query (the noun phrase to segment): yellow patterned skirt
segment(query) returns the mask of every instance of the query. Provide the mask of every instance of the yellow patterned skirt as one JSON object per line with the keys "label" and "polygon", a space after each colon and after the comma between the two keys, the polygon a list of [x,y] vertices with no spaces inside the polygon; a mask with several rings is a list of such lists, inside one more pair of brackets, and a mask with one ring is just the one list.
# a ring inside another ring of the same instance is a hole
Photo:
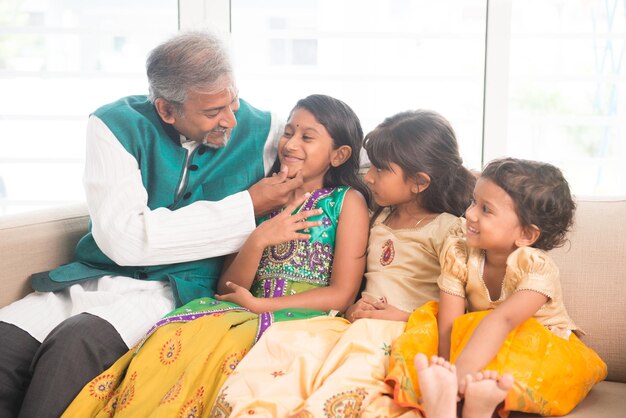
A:
{"label": "yellow patterned skirt", "polygon": [[[495,357],[485,368],[502,374],[510,373],[516,378],[513,388],[506,397],[501,416],[507,416],[509,411],[519,411],[547,416],[560,416],[569,413],[587,394],[594,384],[604,379],[608,373],[606,365],[595,352],[586,346],[573,334],[566,340],[552,333],[532,317],[512,331]],[[405,332],[394,343],[390,360],[390,371],[386,380],[394,386],[394,399],[401,405],[420,409],[420,390],[413,360],[416,354],[422,352],[429,357],[437,354],[438,348],[437,314],[438,306],[437,302],[429,302],[418,309],[411,315]],[[480,311],[463,315],[455,320],[451,337],[451,361],[454,362],[466,345],[479,323],[491,311]]]}
{"label": "yellow patterned skirt", "polygon": [[207,416],[212,407],[217,393],[226,379],[253,344],[257,331],[258,315],[245,311],[233,311],[220,314],[208,315],[189,322],[174,322],[159,328],[148,338],[135,355],[135,350],[131,350],[107,370],[87,384],[65,412],[63,417],[142,417]]}

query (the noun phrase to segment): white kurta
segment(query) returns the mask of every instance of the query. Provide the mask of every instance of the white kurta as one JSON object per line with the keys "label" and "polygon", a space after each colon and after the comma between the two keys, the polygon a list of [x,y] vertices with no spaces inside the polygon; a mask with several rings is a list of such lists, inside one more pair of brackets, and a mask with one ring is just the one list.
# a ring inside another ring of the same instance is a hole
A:
{"label": "white kurta", "polygon": [[[218,202],[198,201],[177,210],[159,208],[152,210],[147,206],[148,196],[143,184],[137,161],[121,144],[106,125],[94,115],[88,120],[84,180],[87,203],[93,226],[93,237],[102,251],[119,265],[145,266],[184,262],[235,253],[255,227],[253,207],[249,193],[245,191],[229,196]],[[58,292],[36,292],[0,310],[0,320],[20,327],[41,342],[55,326],[71,316],[84,312],[99,316],[112,324],[129,347],[139,341],[150,326],[176,306],[169,283],[139,280],[118,276],[106,277],[77,284]],[[264,149],[264,169],[268,172],[277,154],[277,146],[283,127],[272,114],[272,124]],[[181,137],[181,143],[190,153],[198,144]]]}

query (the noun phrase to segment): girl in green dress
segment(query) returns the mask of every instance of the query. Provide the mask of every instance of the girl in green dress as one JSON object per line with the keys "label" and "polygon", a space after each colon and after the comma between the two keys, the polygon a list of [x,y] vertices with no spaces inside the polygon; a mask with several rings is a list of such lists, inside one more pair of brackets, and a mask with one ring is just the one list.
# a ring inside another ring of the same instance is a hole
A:
{"label": "girl in green dress", "polygon": [[358,118],[345,103],[327,96],[313,95],[299,101],[291,112],[279,144],[275,175],[303,178],[303,186],[294,192],[290,203],[283,210],[266,215],[238,253],[226,258],[215,298],[197,299],[173,311],[155,325],[143,342],[133,348],[109,369],[88,383],[63,416],[184,416],[223,415],[219,406],[213,407],[217,392],[238,363],[269,326],[276,321],[307,318],[345,310],[356,298],[364,271],[368,230],[367,189],[357,174],[363,135]]}

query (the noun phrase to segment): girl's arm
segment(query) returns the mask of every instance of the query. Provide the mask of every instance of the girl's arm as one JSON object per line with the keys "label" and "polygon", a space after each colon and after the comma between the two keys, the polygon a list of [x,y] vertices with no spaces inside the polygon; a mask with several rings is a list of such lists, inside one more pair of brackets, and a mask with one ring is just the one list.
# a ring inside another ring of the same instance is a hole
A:
{"label": "girl's arm", "polygon": [[218,297],[218,299],[231,301],[239,304],[257,313],[297,307],[314,309],[323,311],[332,310],[344,311],[354,300],[358,292],[365,268],[366,252],[369,228],[368,210],[363,196],[357,190],[351,189],[346,194],[338,222],[336,236],[334,258],[329,286],[315,289],[297,294],[274,298],[254,298],[249,291],[231,283],[228,287],[233,293]]}
{"label": "girl's arm", "polygon": [[451,333],[454,320],[465,313],[465,298],[460,296],[450,294],[440,290],[439,308],[437,317],[438,333],[438,355],[449,361],[450,353]]}
{"label": "girl's arm", "polygon": [[305,221],[306,218],[319,214],[322,210],[318,209],[302,212],[292,215],[293,211],[306,200],[310,194],[306,194],[288,206],[278,215],[260,224],[250,235],[237,254],[229,256],[225,261],[223,271],[217,284],[217,293],[221,295],[232,292],[225,283],[230,282],[247,289],[251,287],[254,278],[264,249],[268,246],[299,239],[309,239],[309,235],[297,231],[321,225],[321,221]]}
{"label": "girl's arm", "polygon": [[480,371],[492,360],[500,349],[508,334],[520,324],[531,317],[549,300],[547,296],[532,290],[519,290],[509,297],[501,304],[484,318],[475,330],[468,343],[455,362],[459,382],[463,382],[467,374]]}

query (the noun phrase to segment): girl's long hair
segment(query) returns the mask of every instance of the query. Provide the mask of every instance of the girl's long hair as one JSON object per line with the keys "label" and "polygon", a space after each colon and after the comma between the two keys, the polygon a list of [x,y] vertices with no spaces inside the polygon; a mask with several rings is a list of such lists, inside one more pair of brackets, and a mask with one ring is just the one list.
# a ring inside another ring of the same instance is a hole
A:
{"label": "girl's long hair", "polygon": [[454,131],[448,121],[437,112],[426,110],[416,110],[399,113],[386,119],[366,136],[364,146],[371,162],[376,168],[389,169],[391,163],[395,163],[403,170],[406,177],[417,180],[420,172],[426,173],[430,178],[430,186],[417,195],[418,204],[428,211],[435,213],[447,212],[459,216],[463,216],[471,200],[476,177],[467,169],[463,165]]}

